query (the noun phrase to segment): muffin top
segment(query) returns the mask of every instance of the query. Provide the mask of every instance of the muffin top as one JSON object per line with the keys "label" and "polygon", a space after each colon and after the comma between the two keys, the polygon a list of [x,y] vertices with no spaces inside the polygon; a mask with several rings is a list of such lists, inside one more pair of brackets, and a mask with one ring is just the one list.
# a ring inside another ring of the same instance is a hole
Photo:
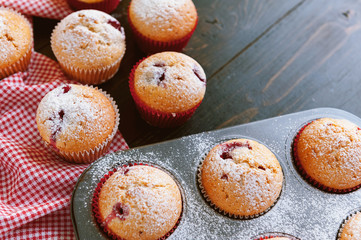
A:
{"label": "muffin top", "polygon": [[217,207],[227,213],[239,216],[250,216],[262,213],[274,204],[281,192],[283,180],[283,175],[281,167],[275,155],[265,146],[255,141],[247,139],[235,139],[220,144],[216,146],[209,152],[204,161],[201,168],[201,183],[209,200]]}
{"label": "muffin top", "polygon": [[361,184],[361,130],[355,125],[347,120],[341,119],[322,118],[314,121],[304,128],[300,134],[296,146],[296,152],[299,162],[305,171],[312,179],[325,186],[334,189],[348,189]]}
{"label": "muffin top", "polygon": [[201,66],[193,59],[181,53],[173,52],[162,52],[150,56],[140,63],[136,69],[134,75],[134,87],[135,93],[140,99],[140,100],[153,109],[164,112],[171,113],[178,113],[186,111],[194,107],[202,101],[206,90],[206,76]]}
{"label": "muffin top", "polygon": [[134,166],[124,167],[113,174],[103,185],[100,191],[98,204],[100,216],[103,223],[102,225],[116,235],[124,239],[130,240],[135,239],[159,239],[173,229],[177,222],[182,212],[182,198],[178,187],[174,180],[165,172],[154,167],[139,165]]}
{"label": "muffin top", "polygon": [[82,10],[73,13],[64,18],[55,28],[53,31],[51,39],[51,46],[54,53],[59,62],[81,69],[90,69],[107,67],[113,64],[123,57],[125,50],[125,36],[124,31],[120,24],[116,19],[105,13],[97,10]]}
{"label": "muffin top", "polygon": [[153,40],[166,42],[180,39],[191,33],[197,22],[197,14],[195,6],[191,0],[179,0],[175,1],[167,0],[132,0],[129,7],[129,17],[131,22],[138,31],[145,36]]}
{"label": "muffin top", "polygon": [[29,22],[20,14],[16,12],[9,9],[4,8],[0,8],[0,68],[3,68],[15,63],[31,49],[33,41],[32,30]]}
{"label": "muffin top", "polygon": [[361,239],[361,213],[357,213],[357,214],[351,217],[346,223],[342,230],[339,240],[357,240]]}
{"label": "muffin top", "polygon": [[112,104],[108,98],[99,91],[93,88],[85,86],[69,84],[58,87],[46,94],[39,104],[37,111],[36,118],[38,129],[42,138],[48,143],[60,150],[67,152],[72,152],[89,151],[99,146],[112,135],[116,122],[116,113]]}

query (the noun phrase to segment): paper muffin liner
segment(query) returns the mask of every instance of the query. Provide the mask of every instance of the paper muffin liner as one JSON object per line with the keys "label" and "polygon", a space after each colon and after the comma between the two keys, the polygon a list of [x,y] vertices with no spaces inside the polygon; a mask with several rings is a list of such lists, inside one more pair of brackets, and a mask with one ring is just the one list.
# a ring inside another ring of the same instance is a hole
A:
{"label": "paper muffin liner", "polygon": [[63,151],[57,148],[53,145],[47,142],[43,138],[43,142],[46,147],[50,148],[58,155],[62,157],[65,161],[73,163],[90,163],[94,161],[106,153],[118,129],[119,121],[119,111],[117,106],[115,102],[111,96],[104,91],[95,87],[87,85],[87,86],[96,90],[102,93],[111,103],[115,112],[115,125],[110,135],[106,138],[104,142],[103,142],[93,149],[76,152],[69,152]]}
{"label": "paper muffin liner", "polygon": [[313,120],[302,127],[294,138],[292,146],[292,153],[294,165],[295,165],[298,172],[302,177],[305,180],[310,184],[318,189],[326,192],[342,194],[344,193],[348,193],[356,190],[360,188],[361,184],[358,185],[354,187],[346,189],[337,189],[326,186],[320,183],[307,174],[300,161],[297,154],[297,144],[299,140],[299,138],[303,130],[313,122]]}
{"label": "paper muffin liner", "polygon": [[[100,215],[98,201],[99,203],[99,195],[102,187],[107,180],[116,172],[120,169],[127,167],[135,166],[140,165],[148,166],[158,168],[155,166],[151,165],[147,163],[139,162],[129,162],[127,163],[120,166],[121,167],[114,168],[102,177],[97,185],[97,186],[94,191],[92,200],[91,205],[92,203],[92,209],[94,217],[100,228],[109,236],[113,239],[120,240],[126,240],[122,238],[113,233],[110,229],[108,229],[104,226],[103,221]],[[170,231],[160,238],[157,240],[164,240],[168,238],[175,230],[179,225],[182,218],[183,210],[183,197],[181,193],[182,199],[182,211],[178,220],[174,226]]]}
{"label": "paper muffin liner", "polygon": [[[85,69],[79,68],[69,63],[64,60],[59,59],[54,51],[53,52],[59,63],[59,64],[66,75],[79,82],[83,84],[88,84],[97,85],[105,82],[114,76],[117,72],[119,68],[122,59],[126,51],[126,46],[124,46],[124,50],[121,56],[113,63],[108,66],[103,67],[99,68]],[[59,25],[60,23],[59,21],[53,30],[50,41],[51,41],[51,46],[53,46],[54,39],[53,34]],[[120,32],[125,36],[124,30],[121,26]]]}
{"label": "paper muffin liner", "polygon": [[[199,189],[201,192],[203,197],[210,206],[216,211],[222,215],[226,216],[230,218],[242,220],[247,220],[256,218],[261,216],[265,214],[271,210],[275,205],[278,201],[282,193],[283,187],[283,185],[279,195],[272,205],[264,211],[257,214],[251,215],[239,215],[230,213],[220,208],[215,204],[212,201],[207,194],[207,193],[202,183],[202,169],[204,161],[208,154],[207,152],[203,157],[202,160],[199,165],[197,171],[197,180]],[[218,143],[216,146],[223,143],[222,141],[222,143]]]}
{"label": "paper muffin liner", "polygon": [[33,32],[32,27],[29,21],[20,13],[11,9],[3,7],[0,7],[0,9],[4,9],[8,11],[15,13],[21,17],[28,24],[30,29],[31,29],[31,42],[26,52],[19,60],[8,66],[3,68],[0,68],[0,80],[13,74],[18,72],[22,72],[26,71],[31,60],[33,45],[34,41],[33,36]]}
{"label": "paper muffin liner", "polygon": [[356,215],[361,212],[360,210],[355,210],[357,211],[354,211],[344,219],[343,220],[341,224],[337,234],[337,239],[335,240],[341,240],[341,238],[342,232],[345,226],[350,219]]}
{"label": "paper muffin liner", "polygon": [[198,15],[197,17],[195,25],[191,31],[187,35],[180,39],[171,41],[164,42],[160,41],[153,40],[145,36],[139,32],[133,24],[129,16],[130,16],[129,11],[129,4],[128,9],[128,21],[133,33],[138,46],[144,53],[151,54],[159,52],[168,51],[172,51],[181,52],[186,45],[187,45],[197,26],[198,22]]}
{"label": "paper muffin liner", "polygon": [[160,111],[153,109],[144,103],[135,92],[134,85],[134,77],[135,71],[138,66],[142,61],[147,58],[143,58],[134,65],[129,76],[129,86],[131,94],[136,105],[138,111],[143,119],[149,124],[156,127],[163,128],[167,128],[176,127],[181,125],[185,123],[194,113],[197,108],[198,108],[202,101],[201,101],[195,106],[187,111],[179,113],[168,113]]}
{"label": "paper muffin liner", "polygon": [[273,233],[269,233],[261,234],[251,238],[253,240],[263,240],[270,239],[272,240],[273,238],[280,237],[285,237],[289,239],[290,240],[300,240],[300,239],[291,235],[283,233],[271,232]]}
{"label": "paper muffin liner", "polygon": [[94,9],[99,10],[104,12],[109,13],[115,10],[117,7],[120,1],[121,0],[101,0],[100,2],[92,3],[87,3],[80,0],[67,0],[67,2],[70,6],[72,8],[76,10],[89,9]]}

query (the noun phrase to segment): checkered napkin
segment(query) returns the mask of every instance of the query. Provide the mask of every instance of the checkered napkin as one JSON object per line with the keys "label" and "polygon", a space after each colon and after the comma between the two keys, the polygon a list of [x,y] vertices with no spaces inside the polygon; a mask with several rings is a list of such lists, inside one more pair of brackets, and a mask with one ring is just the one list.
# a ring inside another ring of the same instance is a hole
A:
{"label": "checkered napkin", "polygon": [[[75,184],[82,171],[89,165],[85,164],[74,164],[68,163],[43,146],[36,125],[35,117],[38,104],[45,94],[60,85],[66,83],[76,83],[67,79],[56,62],[38,53],[34,52],[27,72],[19,72],[0,81],[0,239],[75,239],[70,217],[70,198]],[[60,18],[68,14],[70,9],[61,4],[66,1],[56,0],[8,0],[4,3],[0,0],[0,6],[9,6],[23,13],[33,14],[54,18]],[[110,147],[110,151],[128,149],[127,145],[118,130]]]}
{"label": "checkered napkin", "polygon": [[67,0],[0,0],[0,6],[7,7],[18,11],[26,15],[29,15],[41,17],[55,19],[61,19],[68,15],[73,12],[72,11],[66,1]]}

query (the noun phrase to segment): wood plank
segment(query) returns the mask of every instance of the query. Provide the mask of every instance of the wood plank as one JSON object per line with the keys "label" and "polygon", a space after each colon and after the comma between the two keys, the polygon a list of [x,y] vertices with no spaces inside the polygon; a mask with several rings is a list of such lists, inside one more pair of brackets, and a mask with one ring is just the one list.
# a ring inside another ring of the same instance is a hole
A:
{"label": "wood plank", "polygon": [[207,0],[194,0],[199,16],[199,22],[196,30],[184,52],[197,60],[203,67],[209,79],[222,67],[232,60],[235,56],[270,29],[279,21],[300,5],[304,1],[296,0],[291,0],[287,1],[279,0],[266,1],[262,0],[215,0],[211,1]]}
{"label": "wood plank", "polygon": [[[361,61],[361,48],[360,44],[361,34],[361,15],[357,14],[361,11],[361,6],[355,1],[336,1],[331,4],[324,0],[322,1],[307,1],[285,18],[254,44],[228,65],[212,79],[208,86],[206,99],[192,120],[193,127],[202,131],[220,128],[267,118],[317,107],[333,107],[340,108],[361,116],[361,108],[357,107],[361,100],[360,89],[361,68],[358,66]],[[225,87],[228,83],[233,88]]]}

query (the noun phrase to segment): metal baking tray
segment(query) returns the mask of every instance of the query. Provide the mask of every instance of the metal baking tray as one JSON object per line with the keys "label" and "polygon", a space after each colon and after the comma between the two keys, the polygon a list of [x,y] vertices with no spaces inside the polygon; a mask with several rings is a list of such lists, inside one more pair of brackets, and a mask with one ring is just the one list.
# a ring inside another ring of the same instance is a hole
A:
{"label": "metal baking tray", "polygon": [[[113,168],[129,162],[141,162],[160,167],[168,171],[180,185],[184,199],[184,210],[180,224],[168,239],[229,239],[250,240],[265,233],[274,232],[289,234],[303,240],[325,240],[336,239],[339,228],[345,218],[354,211],[361,209],[361,190],[357,190],[350,193],[342,194],[328,193],[320,190],[310,185],[299,175],[293,163],[291,149],[293,138],[301,127],[308,122],[318,118],[327,117],[342,119],[346,119],[361,127],[361,119],[345,111],[331,108],[319,108],[223,129],[183,137],[178,139],[109,154],[99,159],[89,166],[81,175],[75,187],[71,201],[71,215],[75,232],[77,239],[107,239],[106,235],[99,228],[92,214],[91,203],[94,190],[100,179]],[[217,212],[205,201],[199,189],[197,181],[197,173],[199,165],[211,148],[224,141],[235,138],[249,138],[257,141],[267,146],[277,157],[283,169],[284,177],[284,183],[281,195],[279,199],[271,210],[263,215],[249,220],[232,219]]]}

